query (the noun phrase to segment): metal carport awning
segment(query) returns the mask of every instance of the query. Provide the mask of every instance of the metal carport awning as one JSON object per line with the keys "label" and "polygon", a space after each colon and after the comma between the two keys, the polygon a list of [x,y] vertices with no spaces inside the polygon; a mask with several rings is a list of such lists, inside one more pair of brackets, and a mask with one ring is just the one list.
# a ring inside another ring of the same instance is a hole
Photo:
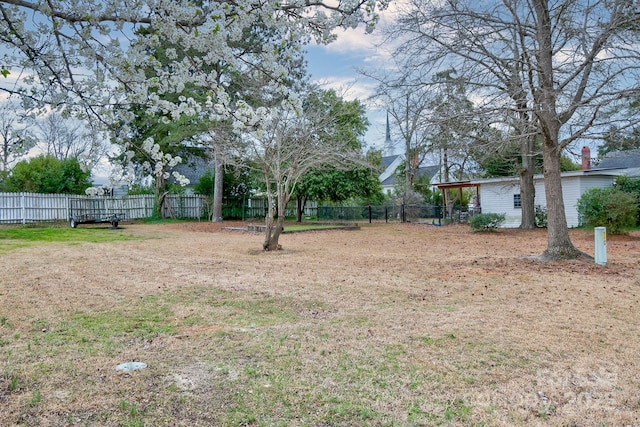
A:
{"label": "metal carport awning", "polygon": [[466,181],[448,182],[432,184],[437,188],[442,191],[443,197],[443,207],[442,211],[444,216],[446,214],[448,202],[447,197],[447,190],[459,189],[460,195],[460,200],[462,200],[462,189],[465,188],[476,187],[476,197],[478,201],[479,205],[481,205],[480,201],[480,197],[479,190],[480,184],[471,182],[472,181]]}

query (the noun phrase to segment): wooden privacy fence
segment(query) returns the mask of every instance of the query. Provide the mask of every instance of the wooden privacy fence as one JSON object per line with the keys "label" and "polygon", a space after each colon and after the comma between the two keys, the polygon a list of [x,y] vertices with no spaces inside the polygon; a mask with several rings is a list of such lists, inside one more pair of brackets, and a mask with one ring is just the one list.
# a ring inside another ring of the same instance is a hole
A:
{"label": "wooden privacy fence", "polygon": [[[0,223],[12,224],[42,221],[68,221],[70,217],[70,199],[100,199],[106,208],[120,212],[124,212],[127,220],[153,217],[155,200],[153,195],[137,195],[116,197],[27,193],[0,193]],[[164,208],[164,215],[182,218],[201,218],[205,210],[206,199],[199,195],[168,195]]]}

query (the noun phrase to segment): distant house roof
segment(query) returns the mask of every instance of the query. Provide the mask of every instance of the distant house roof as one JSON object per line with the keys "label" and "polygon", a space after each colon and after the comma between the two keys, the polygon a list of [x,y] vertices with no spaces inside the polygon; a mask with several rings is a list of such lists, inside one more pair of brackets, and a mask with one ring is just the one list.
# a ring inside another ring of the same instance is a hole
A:
{"label": "distant house roof", "polygon": [[[563,172],[561,174],[562,178],[580,177],[587,176],[605,176],[614,177],[622,175],[626,172],[625,171],[617,168],[605,169],[594,169]],[[503,177],[497,177],[474,179],[470,181],[464,181],[457,183],[451,183],[453,184],[462,184],[459,186],[474,186],[487,184],[506,183],[518,183],[520,178],[517,176],[507,176]],[[534,180],[540,180],[544,179],[544,174],[534,174]],[[435,185],[441,188],[449,185],[450,183],[439,183]]]}
{"label": "distant house roof", "polygon": [[640,168],[640,149],[635,149],[633,150],[621,151],[609,153],[600,161],[596,167],[596,169],[629,169]]}
{"label": "distant house roof", "polygon": [[381,164],[381,165],[384,169],[385,170],[401,156],[402,155],[390,155],[392,156],[388,156],[382,157]]}
{"label": "distant house roof", "polygon": [[[433,178],[438,172],[440,168],[438,165],[433,165],[431,166],[421,167],[416,170],[414,177],[416,178],[420,178],[425,175],[429,177],[429,178]],[[382,181],[382,186],[392,186],[396,184],[396,175],[392,173],[389,177]]]}

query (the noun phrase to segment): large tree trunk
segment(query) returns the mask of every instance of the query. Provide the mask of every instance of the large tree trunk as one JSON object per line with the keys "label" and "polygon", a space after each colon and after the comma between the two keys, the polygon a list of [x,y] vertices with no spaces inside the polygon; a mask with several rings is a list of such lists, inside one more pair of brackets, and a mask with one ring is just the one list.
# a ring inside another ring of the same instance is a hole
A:
{"label": "large tree trunk", "polygon": [[570,239],[567,224],[562,189],[559,147],[545,143],[543,154],[544,162],[544,180],[546,197],[548,226],[548,243],[546,251],[542,254],[542,258],[551,260],[572,259],[579,257],[583,254],[575,248]]}
{"label": "large tree trunk", "polygon": [[533,176],[533,173],[528,170],[523,168],[520,173],[520,184],[521,206],[521,220],[520,229],[532,229],[536,228],[535,207],[535,188]]}
{"label": "large tree trunk", "polygon": [[213,203],[212,222],[222,222],[223,220],[222,210],[223,202],[223,189],[224,169],[224,165],[222,160],[222,156],[220,156],[216,149],[214,152],[214,194]]}
{"label": "large tree trunk", "polygon": [[579,257],[582,253],[575,248],[570,240],[566,218],[562,190],[560,162],[562,151],[559,141],[559,133],[562,123],[557,112],[555,86],[554,88],[552,26],[547,0],[533,0],[537,20],[538,64],[539,89],[536,95],[536,112],[543,137],[543,150],[544,180],[547,208],[548,232],[548,245],[541,258],[550,260],[571,259]]}

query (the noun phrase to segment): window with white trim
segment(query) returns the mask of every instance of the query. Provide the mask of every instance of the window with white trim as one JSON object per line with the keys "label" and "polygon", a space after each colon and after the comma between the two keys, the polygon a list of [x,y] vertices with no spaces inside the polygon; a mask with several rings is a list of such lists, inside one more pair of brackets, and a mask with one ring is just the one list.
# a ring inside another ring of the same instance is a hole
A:
{"label": "window with white trim", "polygon": [[522,207],[521,200],[521,195],[519,194],[514,194],[513,197],[514,209],[519,209]]}

